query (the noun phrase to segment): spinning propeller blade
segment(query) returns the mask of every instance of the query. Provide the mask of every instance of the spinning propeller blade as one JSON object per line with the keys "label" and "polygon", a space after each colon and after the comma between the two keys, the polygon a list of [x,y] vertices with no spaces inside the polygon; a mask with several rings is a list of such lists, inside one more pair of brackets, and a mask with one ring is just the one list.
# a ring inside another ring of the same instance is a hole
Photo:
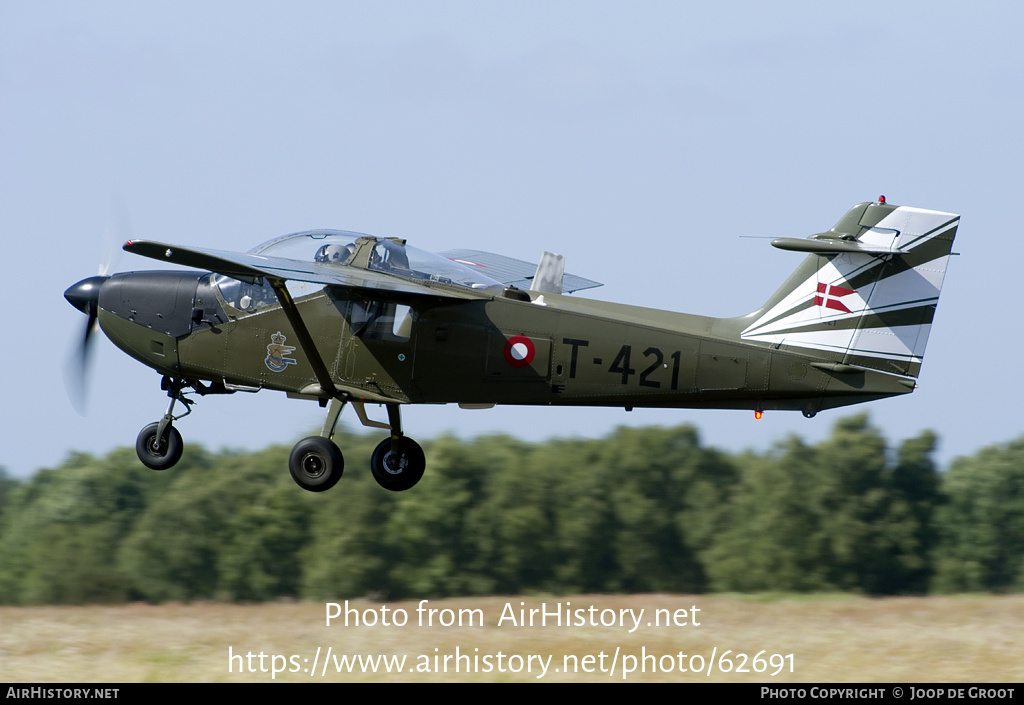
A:
{"label": "spinning propeller blade", "polygon": [[88,316],[84,331],[64,368],[64,381],[69,398],[77,412],[84,415],[86,406],[86,391],[92,335],[98,327],[98,302],[100,290],[103,284],[110,277],[104,276],[94,276],[83,280],[68,288],[64,294],[66,300],[73,306]]}
{"label": "spinning propeller blade", "polygon": [[116,240],[123,242],[131,239],[132,231],[126,207],[120,198],[115,197],[112,203],[114,225],[103,232],[103,242],[97,276],[86,278],[65,290],[64,297],[70,304],[87,315],[85,326],[71,352],[63,370],[64,383],[70,401],[80,415],[85,415],[87,403],[87,391],[93,334],[98,330],[98,302],[100,289],[109,276],[114,261],[119,251]]}

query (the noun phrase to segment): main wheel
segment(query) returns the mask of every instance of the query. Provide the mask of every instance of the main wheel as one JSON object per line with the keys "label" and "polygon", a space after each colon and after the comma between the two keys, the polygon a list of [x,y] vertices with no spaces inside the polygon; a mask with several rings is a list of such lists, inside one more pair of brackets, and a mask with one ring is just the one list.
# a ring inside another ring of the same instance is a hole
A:
{"label": "main wheel", "polygon": [[399,442],[399,453],[392,452],[392,439],[386,439],[377,446],[371,457],[371,469],[374,479],[384,488],[393,491],[404,491],[414,486],[422,478],[425,468],[425,456],[419,444],[407,437],[402,437]]}
{"label": "main wheel", "polygon": [[294,446],[289,459],[289,471],[294,481],[303,489],[313,492],[322,492],[330,489],[339,481],[343,473],[344,463],[342,452],[331,440],[320,436],[312,436],[302,440]]}
{"label": "main wheel", "polygon": [[144,427],[138,436],[136,444],[137,455],[142,463],[152,469],[160,471],[170,468],[180,460],[183,452],[183,440],[178,430],[171,425],[166,426],[163,439],[157,439],[158,423],[154,422]]}

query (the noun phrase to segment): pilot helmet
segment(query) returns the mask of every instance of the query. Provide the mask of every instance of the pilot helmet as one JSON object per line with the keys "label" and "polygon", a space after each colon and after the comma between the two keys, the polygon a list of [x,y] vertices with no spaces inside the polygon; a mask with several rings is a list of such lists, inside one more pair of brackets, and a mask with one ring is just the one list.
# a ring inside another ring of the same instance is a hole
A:
{"label": "pilot helmet", "polygon": [[327,244],[318,249],[315,256],[315,261],[321,263],[345,263],[354,252],[355,247],[351,244],[345,246],[333,244]]}

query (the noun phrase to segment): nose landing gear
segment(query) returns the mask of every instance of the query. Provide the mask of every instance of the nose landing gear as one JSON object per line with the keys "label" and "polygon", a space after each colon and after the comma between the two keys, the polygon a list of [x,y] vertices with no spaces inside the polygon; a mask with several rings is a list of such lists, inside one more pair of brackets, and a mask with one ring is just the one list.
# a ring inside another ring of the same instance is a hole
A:
{"label": "nose landing gear", "polygon": [[136,444],[136,452],[141,462],[151,469],[159,471],[172,467],[179,461],[183,451],[183,442],[180,433],[172,426],[167,424],[164,430],[160,430],[161,423],[155,422],[144,427],[138,436]]}
{"label": "nose landing gear", "polygon": [[[184,396],[185,381],[165,377],[162,386],[167,390],[170,401],[165,414],[159,422],[152,423],[143,428],[137,439],[136,452],[141,462],[149,468],[160,471],[174,466],[180,459],[183,452],[183,443],[181,435],[173,426],[173,422],[191,413],[191,405],[195,402]],[[178,416],[172,415],[176,401],[181,401],[186,407],[185,412]]]}

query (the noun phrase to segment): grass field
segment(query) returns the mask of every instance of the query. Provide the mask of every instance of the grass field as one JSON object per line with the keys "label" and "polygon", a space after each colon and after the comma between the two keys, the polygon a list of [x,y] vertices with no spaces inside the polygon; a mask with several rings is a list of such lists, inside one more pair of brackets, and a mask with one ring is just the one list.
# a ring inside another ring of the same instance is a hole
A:
{"label": "grass field", "polygon": [[[0,681],[27,682],[513,681],[836,682],[1023,682],[1024,674],[1024,596],[980,596],[872,599],[846,596],[697,596],[675,595],[466,598],[430,601],[417,613],[418,602],[351,602],[348,627],[342,614],[327,627],[325,603],[281,603],[245,606],[209,603],[153,605],[0,608]],[[404,657],[400,673],[388,673],[382,663],[337,672],[342,655]],[[520,624],[521,610],[541,609],[544,602],[549,613],[560,608],[563,622]]]}

